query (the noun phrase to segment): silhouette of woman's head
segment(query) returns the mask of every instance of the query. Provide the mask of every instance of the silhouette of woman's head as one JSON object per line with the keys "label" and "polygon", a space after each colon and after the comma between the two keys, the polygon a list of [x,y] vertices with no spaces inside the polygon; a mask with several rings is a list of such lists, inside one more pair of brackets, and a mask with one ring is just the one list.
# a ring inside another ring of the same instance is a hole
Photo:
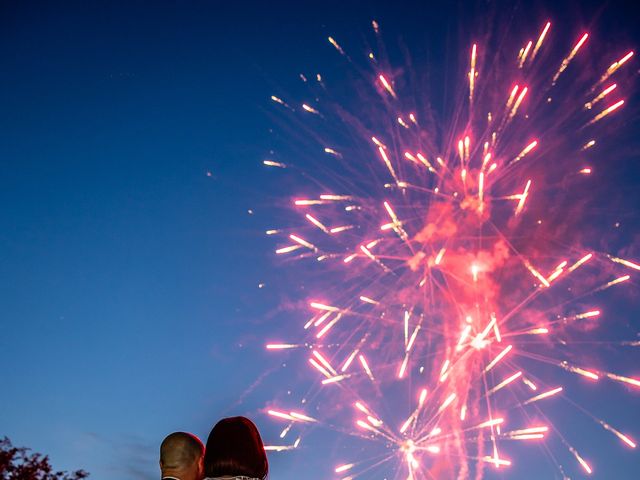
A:
{"label": "silhouette of woman's head", "polygon": [[206,445],[206,451],[204,461],[204,468],[205,476],[210,478],[230,476],[242,476],[259,479],[265,479],[268,473],[268,462],[261,437],[255,424],[245,417],[233,417],[222,419],[214,426],[209,435]]}

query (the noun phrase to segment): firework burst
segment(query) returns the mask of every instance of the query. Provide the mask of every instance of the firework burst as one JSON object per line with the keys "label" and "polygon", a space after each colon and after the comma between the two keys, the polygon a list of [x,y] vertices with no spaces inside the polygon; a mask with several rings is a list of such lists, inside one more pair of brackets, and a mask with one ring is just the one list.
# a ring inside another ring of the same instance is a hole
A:
{"label": "firework burst", "polygon": [[[483,478],[487,468],[503,469],[517,461],[511,453],[513,443],[542,442],[553,435],[584,473],[592,473],[592,460],[564,436],[560,425],[545,414],[545,405],[568,400],[567,385],[609,381],[636,389],[640,384],[631,372],[613,372],[588,364],[589,357],[577,354],[571,345],[592,335],[606,314],[598,306],[600,292],[622,286],[640,267],[635,261],[580,247],[586,220],[574,200],[588,195],[593,167],[588,163],[606,129],[600,128],[624,107],[624,93],[615,81],[619,70],[633,60],[633,51],[620,52],[603,71],[587,76],[577,63],[587,54],[590,36],[581,32],[558,58],[551,23],[546,23],[519,49],[505,52],[505,65],[484,52],[482,43],[472,44],[465,55],[465,88],[451,121],[443,128],[405,92],[411,91],[403,76],[370,51],[366,68],[351,59],[346,48],[331,36],[327,41],[372,91],[364,105],[350,109],[331,101],[323,77],[302,78],[315,94],[303,103],[272,96],[275,107],[307,124],[317,155],[316,168],[307,171],[289,161],[264,160],[267,167],[291,170],[312,181],[308,194],[291,200],[299,222],[266,232],[278,239],[277,255],[303,261],[316,293],[307,300],[306,317],[290,337],[267,345],[267,349],[305,358],[314,387],[302,393],[295,405],[269,407],[268,415],[284,423],[280,440],[266,448],[287,451],[304,445],[305,432],[320,427],[355,439],[331,469],[337,479],[372,478],[382,471],[395,478]],[[586,413],[623,447],[637,447],[628,433]],[[562,478],[574,469],[552,458]],[[373,21],[374,34],[380,36],[380,26]]]}

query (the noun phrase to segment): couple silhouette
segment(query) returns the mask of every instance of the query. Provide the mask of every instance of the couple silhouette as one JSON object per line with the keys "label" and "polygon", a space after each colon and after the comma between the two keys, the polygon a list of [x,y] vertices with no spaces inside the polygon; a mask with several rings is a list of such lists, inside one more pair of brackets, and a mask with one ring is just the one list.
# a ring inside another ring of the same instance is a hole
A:
{"label": "couple silhouette", "polygon": [[255,424],[245,417],[231,417],[220,420],[211,430],[205,447],[197,436],[186,432],[173,432],[163,440],[160,449],[160,467],[163,480],[266,480],[268,473],[268,462],[261,437]]}

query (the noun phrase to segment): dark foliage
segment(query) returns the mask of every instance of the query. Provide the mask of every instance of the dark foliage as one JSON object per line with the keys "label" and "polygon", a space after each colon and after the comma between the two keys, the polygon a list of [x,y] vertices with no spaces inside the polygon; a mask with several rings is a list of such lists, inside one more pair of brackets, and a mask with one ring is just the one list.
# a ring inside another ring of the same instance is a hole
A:
{"label": "dark foliage", "polygon": [[54,472],[47,456],[44,456],[38,453],[31,453],[30,449],[14,447],[8,438],[4,437],[0,442],[0,480],[80,480],[90,476],[87,472],[80,470],[71,473],[63,472]]}

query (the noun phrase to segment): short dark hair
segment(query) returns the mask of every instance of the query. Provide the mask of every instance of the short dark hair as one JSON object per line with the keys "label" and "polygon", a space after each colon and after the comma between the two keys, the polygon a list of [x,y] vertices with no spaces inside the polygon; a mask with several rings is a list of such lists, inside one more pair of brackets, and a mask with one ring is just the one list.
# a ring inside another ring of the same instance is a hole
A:
{"label": "short dark hair", "polygon": [[162,469],[182,469],[188,467],[200,459],[204,453],[204,447],[201,441],[195,435],[185,432],[175,432],[168,435],[162,442],[160,448],[160,463]]}
{"label": "short dark hair", "polygon": [[222,419],[214,426],[209,435],[206,445],[206,451],[204,461],[204,469],[206,477],[231,476],[245,476],[262,479],[268,475],[268,462],[263,443],[258,430],[254,423],[244,417],[239,416]]}

